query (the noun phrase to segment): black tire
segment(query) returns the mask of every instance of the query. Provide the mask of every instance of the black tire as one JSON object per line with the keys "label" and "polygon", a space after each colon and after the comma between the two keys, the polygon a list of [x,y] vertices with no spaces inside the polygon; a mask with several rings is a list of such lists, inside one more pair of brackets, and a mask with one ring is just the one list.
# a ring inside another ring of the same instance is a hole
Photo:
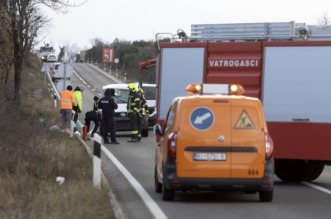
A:
{"label": "black tire", "polygon": [[155,166],[154,176],[154,180],[155,192],[158,193],[162,193],[162,186],[161,182],[160,184],[158,180],[156,167]]}
{"label": "black tire", "polygon": [[278,178],[285,182],[296,182],[305,181],[311,175],[315,168],[316,164],[316,162],[312,161],[299,160],[281,159],[276,159],[275,162],[275,173]]}
{"label": "black tire", "polygon": [[149,131],[148,129],[142,129],[141,132],[142,137],[148,137]]}
{"label": "black tire", "polygon": [[171,190],[167,188],[166,188],[165,184],[166,185],[164,182],[164,176],[163,178],[163,186],[162,199],[165,201],[173,201],[175,197],[175,190]]}
{"label": "black tire", "polygon": [[259,198],[261,202],[272,202],[273,198],[273,190],[269,191],[260,191],[259,194]]}
{"label": "black tire", "polygon": [[324,169],[325,165],[324,163],[320,162],[317,161],[316,165],[313,171],[310,176],[307,177],[306,181],[310,182],[315,180],[316,179],[320,176]]}

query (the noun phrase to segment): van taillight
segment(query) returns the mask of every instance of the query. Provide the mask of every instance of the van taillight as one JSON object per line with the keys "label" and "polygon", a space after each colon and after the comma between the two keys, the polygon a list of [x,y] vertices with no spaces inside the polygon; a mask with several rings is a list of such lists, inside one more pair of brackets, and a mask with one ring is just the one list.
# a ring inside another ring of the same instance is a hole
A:
{"label": "van taillight", "polygon": [[176,156],[176,146],[177,136],[177,132],[173,132],[169,135],[168,144],[168,149],[170,157],[174,158],[175,160]]}
{"label": "van taillight", "polygon": [[265,141],[266,159],[268,159],[272,156],[273,150],[273,142],[269,134],[267,133],[265,133]]}

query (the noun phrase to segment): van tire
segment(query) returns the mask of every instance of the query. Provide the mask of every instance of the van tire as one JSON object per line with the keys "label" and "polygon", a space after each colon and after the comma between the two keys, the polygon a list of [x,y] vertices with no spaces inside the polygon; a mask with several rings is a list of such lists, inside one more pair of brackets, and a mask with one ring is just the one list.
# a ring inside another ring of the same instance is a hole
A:
{"label": "van tire", "polygon": [[148,129],[142,129],[141,132],[142,137],[148,137],[149,131]]}
{"label": "van tire", "polygon": [[272,202],[273,198],[273,190],[269,191],[260,191],[259,194],[259,198],[261,202]]}
{"label": "van tire", "polygon": [[163,178],[163,186],[162,199],[165,201],[173,201],[175,196],[175,190],[171,190],[167,188],[166,187],[164,181],[164,176]]}
{"label": "van tire", "polygon": [[158,180],[156,166],[155,169],[154,174],[154,178],[155,192],[158,193],[162,193],[162,186],[161,182],[160,184]]}

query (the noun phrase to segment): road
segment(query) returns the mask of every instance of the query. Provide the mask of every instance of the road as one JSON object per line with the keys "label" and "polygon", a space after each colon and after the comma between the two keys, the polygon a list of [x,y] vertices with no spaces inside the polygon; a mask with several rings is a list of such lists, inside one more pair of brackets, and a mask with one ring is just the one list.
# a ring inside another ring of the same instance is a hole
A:
{"label": "road", "polygon": [[[258,194],[246,194],[230,192],[207,192],[178,194],[174,202],[166,202],[162,201],[161,195],[154,192],[154,153],[156,146],[155,136],[150,129],[149,138],[142,138],[142,142],[134,144],[126,142],[130,136],[120,136],[117,138],[121,145],[107,145],[103,147],[102,164],[104,173],[121,207],[126,218],[166,218],[177,219],[188,218],[192,219],[209,218],[221,218],[234,219],[243,218],[247,219],[266,218],[292,218],[309,219],[330,218],[331,212],[331,167],[327,167],[321,176],[313,183],[284,183],[275,176],[274,199],[272,203],[263,203],[259,202]],[[75,74],[71,80],[73,86],[84,83],[86,88],[83,94],[83,111],[79,120],[83,121],[84,112],[92,109],[93,103],[93,96],[101,93],[102,85],[117,82],[107,75],[88,64],[73,64],[75,70]],[[87,141],[90,147],[93,148],[93,141]],[[94,86],[97,91],[93,91]]]}

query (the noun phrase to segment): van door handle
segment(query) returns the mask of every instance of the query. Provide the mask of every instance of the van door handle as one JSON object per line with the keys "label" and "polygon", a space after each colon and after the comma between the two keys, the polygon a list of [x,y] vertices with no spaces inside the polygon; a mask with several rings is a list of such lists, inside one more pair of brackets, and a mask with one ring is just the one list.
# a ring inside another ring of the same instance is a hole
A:
{"label": "van door handle", "polygon": [[306,122],[310,121],[309,118],[292,118],[292,121],[299,122]]}

